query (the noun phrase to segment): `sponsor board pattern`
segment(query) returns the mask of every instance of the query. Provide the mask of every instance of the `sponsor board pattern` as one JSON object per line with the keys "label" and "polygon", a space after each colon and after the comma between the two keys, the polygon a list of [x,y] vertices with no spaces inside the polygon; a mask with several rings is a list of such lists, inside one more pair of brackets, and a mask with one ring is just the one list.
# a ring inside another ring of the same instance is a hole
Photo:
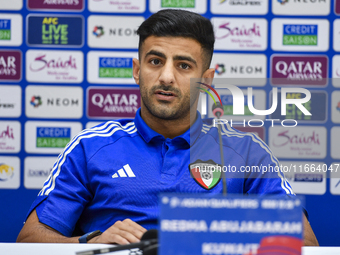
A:
{"label": "sponsor board pattern", "polygon": [[[179,8],[199,13],[211,20],[216,30],[215,52],[211,66],[215,71],[215,77],[235,79],[233,84],[240,86],[247,100],[246,87],[254,87],[252,100],[256,109],[269,109],[272,102],[272,88],[285,88],[304,87],[311,91],[311,101],[303,105],[313,114],[307,117],[293,104],[287,105],[287,116],[280,116],[281,104],[279,99],[277,111],[267,116],[254,116],[245,103],[245,116],[233,118],[237,121],[235,128],[243,131],[256,133],[267,143],[281,161],[286,164],[309,163],[331,165],[340,159],[340,5],[340,0],[184,0],[38,0],[0,0],[0,191],[18,189],[22,198],[32,200],[36,194],[26,192],[30,190],[35,192],[40,189],[61,149],[81,130],[107,120],[122,118],[132,118],[141,103],[139,89],[132,76],[132,58],[138,58],[138,37],[135,32],[140,23],[153,13],[165,8]],[[323,173],[288,175],[297,194],[317,195],[323,197],[324,205],[306,205],[318,218],[324,218],[321,209],[340,194],[340,177],[329,172]],[[330,231],[323,231],[321,226],[314,230],[321,237],[320,245],[338,245]],[[232,117],[233,99],[230,93],[219,91],[228,117]],[[286,119],[295,119],[299,122],[296,131],[283,129],[279,122]],[[245,127],[241,124],[256,118],[264,122],[264,126]],[[0,234],[0,241],[14,242],[19,229],[11,235]],[[292,99],[304,98],[302,93],[291,93],[287,96]],[[0,224],[10,230],[11,221],[0,220]],[[201,102],[211,106],[212,101],[209,97]],[[272,128],[269,119],[279,119]],[[19,208],[23,215],[29,208]],[[12,210],[16,209],[12,204],[6,204]],[[208,110],[205,117],[213,117]]]}

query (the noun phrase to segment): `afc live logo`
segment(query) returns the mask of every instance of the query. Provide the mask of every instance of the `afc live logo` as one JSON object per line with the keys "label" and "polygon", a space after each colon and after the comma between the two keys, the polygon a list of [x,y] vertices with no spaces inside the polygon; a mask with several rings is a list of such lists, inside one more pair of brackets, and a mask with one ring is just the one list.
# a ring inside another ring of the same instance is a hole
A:
{"label": "afc live logo", "polygon": [[59,24],[58,19],[57,17],[49,18],[45,17],[42,23],[42,43],[45,44],[67,44],[68,42],[68,24]]}
{"label": "afc live logo", "polygon": [[28,19],[28,24],[27,43],[30,45],[40,45],[74,47],[81,47],[83,44],[84,28],[83,21],[83,17],[79,16],[71,16],[63,15],[47,16],[29,15],[27,19]]}

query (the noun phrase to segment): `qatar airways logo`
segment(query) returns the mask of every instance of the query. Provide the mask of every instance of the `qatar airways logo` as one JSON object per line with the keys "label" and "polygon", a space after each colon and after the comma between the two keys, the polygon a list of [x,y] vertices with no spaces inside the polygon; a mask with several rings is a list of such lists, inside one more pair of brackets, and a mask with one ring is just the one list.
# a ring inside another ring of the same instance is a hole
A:
{"label": "qatar airways logo", "polygon": [[27,80],[31,82],[39,82],[72,83],[79,83],[83,81],[83,53],[80,51],[68,51],[46,50],[28,50],[26,54],[26,60]]}
{"label": "qatar airways logo", "polygon": [[252,37],[256,36],[261,37],[261,33],[259,24],[253,23],[254,24],[250,27],[246,26],[247,25],[237,26],[232,26],[229,21],[228,23],[221,24],[218,28],[224,31],[226,33],[222,36],[218,37],[215,38],[217,39],[221,39],[225,38],[229,36],[246,37]]}
{"label": "qatar airways logo", "polygon": [[326,86],[327,84],[328,64],[328,60],[327,56],[303,55],[290,55],[284,56],[282,55],[272,56],[271,65],[271,83],[274,85],[294,85],[317,86]]}
{"label": "qatar airways logo", "polygon": [[35,58],[33,63],[30,64],[30,70],[34,72],[37,72],[42,70],[46,68],[51,70],[58,69],[62,69],[66,70],[71,69],[77,69],[76,58],[71,55],[70,55],[68,59],[64,60],[63,59],[59,57],[58,59],[51,59],[47,60],[46,58],[46,54],[45,54]]}

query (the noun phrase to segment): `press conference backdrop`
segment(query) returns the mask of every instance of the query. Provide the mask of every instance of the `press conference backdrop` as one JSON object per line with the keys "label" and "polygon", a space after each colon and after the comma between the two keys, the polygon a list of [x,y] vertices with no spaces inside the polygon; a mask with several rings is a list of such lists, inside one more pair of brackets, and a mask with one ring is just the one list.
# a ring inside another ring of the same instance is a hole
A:
{"label": "press conference backdrop", "polygon": [[[328,178],[335,175],[329,169],[332,163],[340,163],[340,79],[331,79],[340,77],[340,1],[320,0],[131,0],[0,0],[0,242],[11,242],[15,241],[30,206],[48,175],[57,156],[72,137],[85,128],[106,120],[121,118],[133,118],[140,104],[139,90],[132,77],[132,58],[137,57],[138,36],[135,31],[144,19],[163,8],[181,8],[202,14],[213,22],[216,34],[216,49],[212,64],[218,78],[254,78],[254,102],[269,108],[271,88],[289,85],[308,88],[311,92],[311,100],[307,107],[313,116],[304,116],[294,106],[288,109],[287,118],[299,120],[299,126],[283,134],[281,124],[271,128],[269,121],[262,127],[256,128],[256,132],[266,141],[284,165],[323,164],[326,168],[303,175],[286,173],[296,193],[306,195],[306,207],[309,213],[311,223],[321,245],[340,245],[339,231],[340,227],[339,213],[340,209],[340,178]],[[230,96],[221,94],[227,110],[232,110]],[[263,82],[263,78],[281,78],[268,80]],[[274,114],[270,118],[283,118]],[[250,127],[241,127],[247,132]],[[299,93],[290,95],[297,97]]]}

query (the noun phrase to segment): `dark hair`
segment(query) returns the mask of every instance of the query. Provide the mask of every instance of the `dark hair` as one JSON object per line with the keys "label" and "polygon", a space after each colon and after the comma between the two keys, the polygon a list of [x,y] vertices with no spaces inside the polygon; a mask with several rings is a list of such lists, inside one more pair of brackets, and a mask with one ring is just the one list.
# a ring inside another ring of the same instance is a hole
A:
{"label": "dark hair", "polygon": [[152,15],[141,24],[137,31],[139,37],[139,50],[141,50],[142,45],[148,36],[167,37],[167,36],[174,37],[178,37],[191,38],[197,41],[202,46],[204,57],[203,55],[203,60],[206,64],[202,67],[208,69],[210,65],[213,53],[215,40],[213,28],[211,22],[206,18],[196,13],[188,11],[175,9],[164,9]]}

